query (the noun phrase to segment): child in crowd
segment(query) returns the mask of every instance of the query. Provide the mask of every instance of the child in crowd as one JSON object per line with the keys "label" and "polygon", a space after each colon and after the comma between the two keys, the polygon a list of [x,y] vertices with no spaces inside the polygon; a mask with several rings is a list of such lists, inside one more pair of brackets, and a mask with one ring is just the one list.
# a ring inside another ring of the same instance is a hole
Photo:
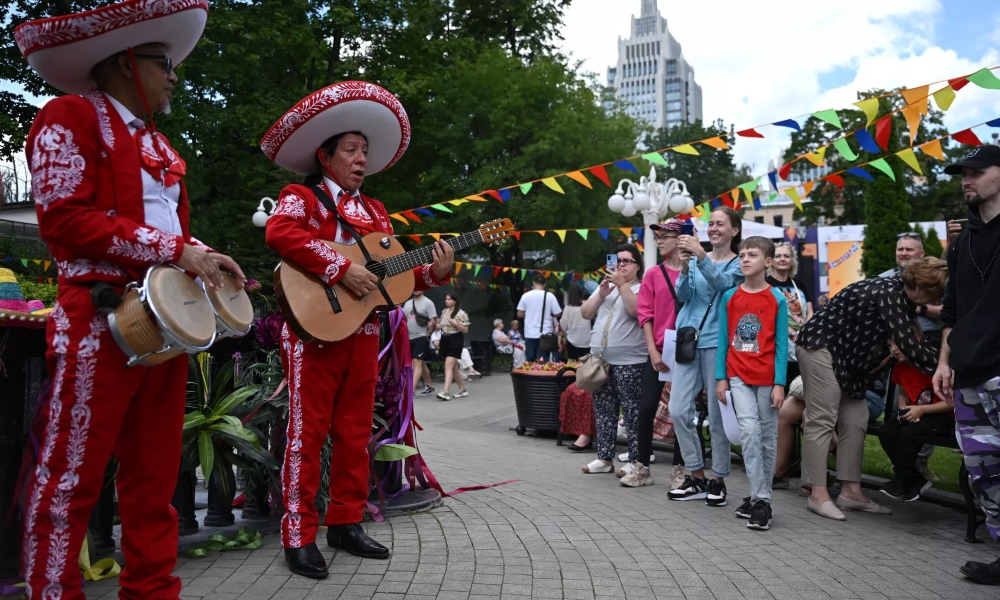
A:
{"label": "child in crowd", "polygon": [[743,284],[724,292],[720,308],[720,343],[718,347],[716,367],[716,393],[720,402],[727,403],[726,392],[730,392],[740,430],[740,441],[751,494],[735,512],[737,517],[748,519],[747,528],[767,531],[772,520],[771,500],[777,443],[777,413],[784,401],[788,343],[788,313],[784,294],[770,286],[764,278],[775,254],[775,244],[767,238],[754,236],[742,241],[739,247],[740,269],[746,279]]}

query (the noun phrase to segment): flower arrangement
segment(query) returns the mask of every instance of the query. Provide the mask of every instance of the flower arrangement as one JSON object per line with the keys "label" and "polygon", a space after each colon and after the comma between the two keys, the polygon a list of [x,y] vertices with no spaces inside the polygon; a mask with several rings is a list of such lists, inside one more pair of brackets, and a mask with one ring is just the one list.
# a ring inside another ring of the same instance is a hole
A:
{"label": "flower arrangement", "polygon": [[546,362],[541,359],[535,362],[526,362],[516,370],[531,371],[557,371],[565,367],[574,368],[578,368],[580,363],[572,360],[565,362]]}
{"label": "flower arrangement", "polygon": [[284,319],[281,314],[271,313],[264,317],[255,320],[253,328],[259,348],[268,352],[279,348],[281,341],[281,333],[284,323]]}

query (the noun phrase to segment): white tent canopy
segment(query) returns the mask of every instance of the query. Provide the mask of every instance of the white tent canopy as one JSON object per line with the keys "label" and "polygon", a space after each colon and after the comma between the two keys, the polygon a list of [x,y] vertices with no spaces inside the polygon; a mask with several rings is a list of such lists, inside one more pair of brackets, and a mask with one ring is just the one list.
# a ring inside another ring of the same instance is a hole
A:
{"label": "white tent canopy", "polygon": [[[753,236],[760,236],[775,240],[780,240],[784,238],[784,229],[781,227],[743,220],[742,223],[742,235],[743,239]],[[699,236],[699,240],[705,244],[709,241],[707,233],[707,224],[698,220],[694,220],[695,226]]]}

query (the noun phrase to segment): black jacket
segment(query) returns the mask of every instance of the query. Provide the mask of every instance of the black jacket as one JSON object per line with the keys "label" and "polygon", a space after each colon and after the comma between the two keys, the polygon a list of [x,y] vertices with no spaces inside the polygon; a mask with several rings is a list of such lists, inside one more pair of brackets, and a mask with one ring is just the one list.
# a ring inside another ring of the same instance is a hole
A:
{"label": "black jacket", "polygon": [[1000,376],[1000,267],[997,263],[997,255],[1000,250],[1000,216],[987,223],[983,222],[976,208],[968,211],[968,226],[955,240],[949,249],[948,256],[949,277],[942,309],[943,326],[953,328],[948,341],[950,349],[950,366],[955,372],[955,388],[974,387],[994,377]]}

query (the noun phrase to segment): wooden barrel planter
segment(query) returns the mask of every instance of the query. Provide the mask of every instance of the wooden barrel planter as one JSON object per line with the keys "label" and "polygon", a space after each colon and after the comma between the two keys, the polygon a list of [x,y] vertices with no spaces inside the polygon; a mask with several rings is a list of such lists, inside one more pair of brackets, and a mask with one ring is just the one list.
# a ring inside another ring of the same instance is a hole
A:
{"label": "wooden barrel planter", "polygon": [[575,368],[564,367],[557,371],[530,371],[515,369],[511,371],[511,376],[518,419],[518,425],[515,430],[518,435],[524,435],[527,429],[533,429],[537,431],[548,431],[557,433],[560,427],[559,413],[561,393],[575,380]]}

